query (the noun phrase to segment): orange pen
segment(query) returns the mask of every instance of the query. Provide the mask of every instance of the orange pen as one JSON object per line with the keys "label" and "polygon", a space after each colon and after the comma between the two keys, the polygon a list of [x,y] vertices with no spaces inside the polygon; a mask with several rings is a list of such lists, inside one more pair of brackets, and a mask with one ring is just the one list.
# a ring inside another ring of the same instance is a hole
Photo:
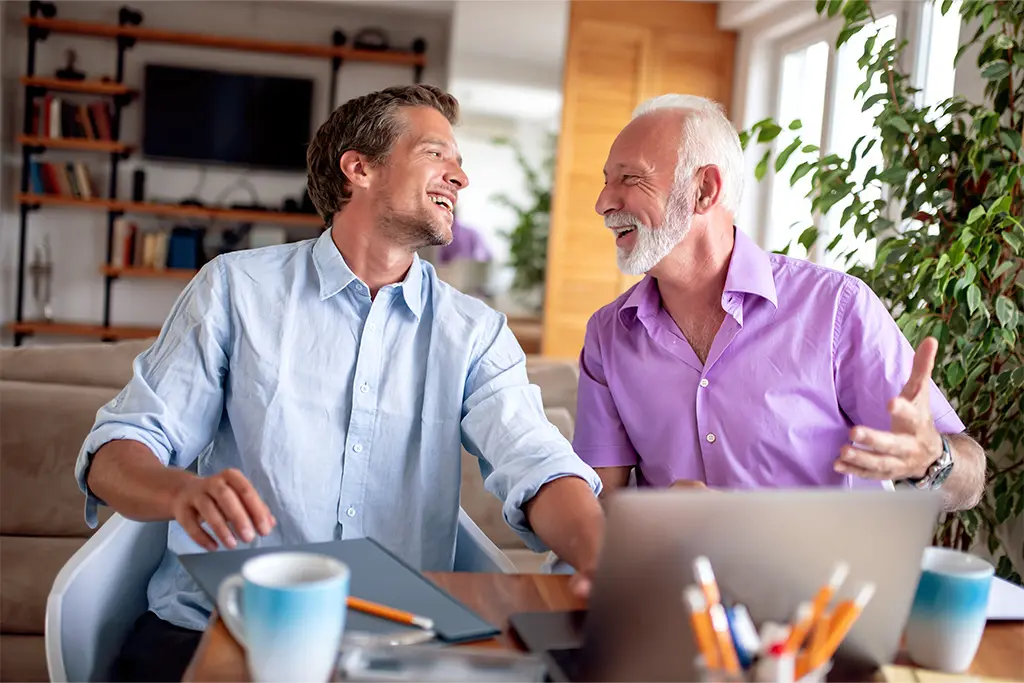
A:
{"label": "orange pen", "polygon": [[[796,626],[786,644],[786,653],[793,654],[799,651],[809,631],[813,628],[812,640],[819,631],[818,625],[823,623],[827,626],[828,621],[825,617],[825,612],[835,593],[846,579],[849,573],[849,566],[844,561],[835,565],[827,583],[819,589],[813,599],[811,614],[805,627],[798,634]],[[812,650],[814,646],[812,642]]]}
{"label": "orange pen", "polygon": [[829,625],[827,638],[825,640],[824,645],[811,653],[809,664],[813,670],[819,667],[832,657],[875,592],[875,584],[866,582],[861,588],[854,599],[841,602],[836,608]]}
{"label": "orange pen", "polygon": [[432,630],[434,625],[431,619],[383,605],[349,595],[346,605],[351,609],[390,620],[400,623],[416,626],[426,630]]}
{"label": "orange pen", "polygon": [[709,559],[705,556],[700,556],[694,559],[694,569],[696,578],[704,594],[708,613],[710,617],[712,628],[717,638],[720,652],[725,671],[730,674],[738,674],[740,670],[738,657],[732,639],[725,610],[721,602],[721,595]]}
{"label": "orange pen", "polygon": [[706,666],[710,672],[719,669],[721,665],[711,621],[704,596],[697,586],[690,585],[685,588],[683,593],[691,614],[691,625]]}
{"label": "orange pen", "polygon": [[798,606],[794,621],[794,624],[786,641],[783,647],[783,654],[795,655],[799,650],[807,634],[814,623],[814,605],[809,602],[803,602]]}

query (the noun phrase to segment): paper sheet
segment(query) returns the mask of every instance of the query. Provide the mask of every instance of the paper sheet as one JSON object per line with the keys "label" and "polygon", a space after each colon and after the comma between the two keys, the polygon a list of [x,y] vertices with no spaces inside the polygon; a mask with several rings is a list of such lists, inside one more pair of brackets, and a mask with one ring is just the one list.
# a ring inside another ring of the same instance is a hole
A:
{"label": "paper sheet", "polygon": [[992,581],[987,609],[987,620],[1024,620],[1024,588],[1010,583],[995,576]]}

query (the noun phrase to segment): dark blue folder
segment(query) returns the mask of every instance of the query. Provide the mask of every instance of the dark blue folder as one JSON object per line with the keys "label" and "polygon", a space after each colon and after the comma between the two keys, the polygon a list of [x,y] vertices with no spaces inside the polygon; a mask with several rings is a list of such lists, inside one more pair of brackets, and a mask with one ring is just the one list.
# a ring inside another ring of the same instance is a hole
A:
{"label": "dark blue folder", "polygon": [[[230,575],[239,572],[245,561],[258,555],[282,551],[319,553],[333,557],[345,563],[351,571],[350,595],[433,619],[436,635],[445,642],[456,643],[490,638],[499,634],[500,630],[482,619],[447,593],[371,539],[364,538],[280,547],[251,548],[179,555],[178,560],[214,602],[221,582]],[[415,628],[349,609],[346,624],[346,632],[356,631],[377,634],[394,633]]]}

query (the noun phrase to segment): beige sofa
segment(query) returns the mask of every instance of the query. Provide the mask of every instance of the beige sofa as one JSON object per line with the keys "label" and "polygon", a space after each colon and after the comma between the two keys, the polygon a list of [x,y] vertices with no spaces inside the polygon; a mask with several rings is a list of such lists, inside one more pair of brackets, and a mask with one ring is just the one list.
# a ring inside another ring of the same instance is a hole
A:
{"label": "beige sofa", "polygon": [[[150,344],[149,340],[108,344],[91,343],[0,349],[0,681],[48,681],[43,644],[45,602],[53,581],[62,566],[92,532],[83,521],[83,498],[74,479],[74,459],[99,407],[114,397],[131,377],[133,358]],[[476,460],[464,452],[462,506],[487,535],[507,553],[520,571],[536,571],[544,557],[527,549],[502,519],[500,502],[484,490]],[[532,381],[540,386],[549,418],[571,439],[575,409],[576,369],[571,365],[531,357],[527,366]],[[101,507],[101,521],[110,513]]]}

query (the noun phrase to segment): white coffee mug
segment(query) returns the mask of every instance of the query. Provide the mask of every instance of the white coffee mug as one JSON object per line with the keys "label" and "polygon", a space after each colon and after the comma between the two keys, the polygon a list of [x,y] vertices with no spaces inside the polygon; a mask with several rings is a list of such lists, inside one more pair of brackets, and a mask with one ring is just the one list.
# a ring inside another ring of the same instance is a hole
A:
{"label": "white coffee mug", "polygon": [[225,579],[219,588],[217,606],[221,617],[230,632],[246,651],[246,660],[253,680],[259,683],[275,683],[289,681],[324,682],[329,680],[336,664],[345,623],[350,579],[349,567],[335,559],[324,555],[293,552],[273,552],[252,558],[244,563],[241,572]]}
{"label": "white coffee mug", "polygon": [[907,653],[917,665],[930,669],[952,673],[962,673],[969,668],[975,656],[987,622],[987,606],[994,568],[989,562],[970,554],[939,547],[930,547],[925,549],[921,575],[905,632]]}

